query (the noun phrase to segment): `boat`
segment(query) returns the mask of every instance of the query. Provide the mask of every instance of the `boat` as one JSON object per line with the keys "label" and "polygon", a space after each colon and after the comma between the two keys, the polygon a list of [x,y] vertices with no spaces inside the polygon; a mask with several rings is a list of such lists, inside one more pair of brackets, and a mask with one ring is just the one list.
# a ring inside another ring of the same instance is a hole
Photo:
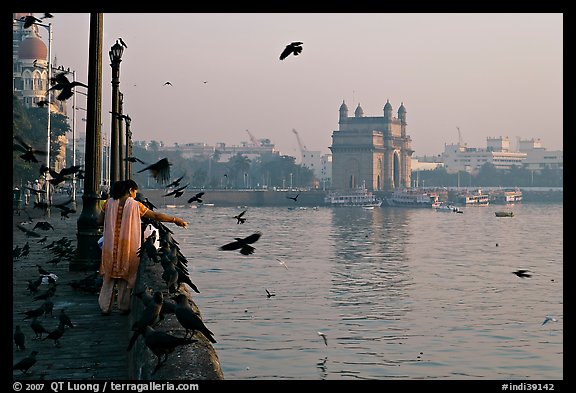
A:
{"label": "boat", "polygon": [[437,194],[429,192],[425,192],[420,190],[410,190],[405,189],[394,191],[390,196],[386,198],[386,201],[389,206],[396,207],[407,207],[430,208],[435,208],[440,206],[439,198]]}
{"label": "boat", "polygon": [[374,194],[363,187],[358,188],[349,192],[335,191],[330,192],[324,199],[325,203],[331,206],[350,207],[379,207],[382,205],[382,201],[377,198]]}
{"label": "boat", "polygon": [[522,200],[522,192],[518,187],[513,189],[505,189],[497,190],[493,191],[490,195],[490,202],[497,204],[511,204],[523,201]]}
{"label": "boat", "polygon": [[498,217],[513,217],[513,212],[509,211],[497,211],[496,213],[495,211],[495,216]]}
{"label": "boat", "polygon": [[485,206],[489,205],[489,195],[483,193],[481,189],[474,191],[475,192],[469,191],[458,194],[456,200],[456,204],[460,205],[471,206]]}
{"label": "boat", "polygon": [[441,212],[460,213],[464,213],[461,209],[457,207],[452,204],[446,203],[440,203],[440,205],[436,206],[435,209],[437,212]]}

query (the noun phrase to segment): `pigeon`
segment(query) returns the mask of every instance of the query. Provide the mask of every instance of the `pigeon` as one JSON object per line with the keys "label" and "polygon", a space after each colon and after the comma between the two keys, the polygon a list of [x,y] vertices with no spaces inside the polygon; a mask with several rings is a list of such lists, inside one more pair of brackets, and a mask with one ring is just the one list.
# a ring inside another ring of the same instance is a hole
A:
{"label": "pigeon", "polygon": [[302,51],[302,47],[303,43],[301,42],[292,42],[291,44],[287,45],[281,54],[279,58],[280,60],[284,60],[286,58],[291,54],[295,56],[299,55]]}
{"label": "pigeon", "polygon": [[318,335],[322,337],[326,346],[327,346],[327,338],[325,334],[326,333],[320,332],[318,332]]}
{"label": "pigeon", "polygon": [[512,273],[521,278],[530,278],[532,275],[529,270],[521,269],[518,270],[513,272]]}
{"label": "pigeon", "polygon": [[13,370],[20,370],[23,374],[28,372],[27,371],[37,362],[36,357],[37,353],[38,355],[38,351],[32,351],[30,355],[27,357],[21,360],[13,365]]}
{"label": "pigeon", "polygon": [[172,165],[167,158],[163,158],[157,162],[146,167],[138,171],[138,173],[145,172],[143,171],[149,170],[151,174],[158,182],[162,184],[166,182],[170,179],[170,165]]}
{"label": "pigeon", "polygon": [[262,235],[261,231],[255,233],[244,238],[235,238],[236,241],[228,243],[220,247],[219,246],[219,250],[235,250],[240,249],[240,253],[244,255],[249,255],[254,253],[255,248],[249,245],[259,240]]}
{"label": "pigeon", "polygon": [[237,224],[243,224],[246,220],[246,218],[243,218],[243,216],[246,212],[246,210],[243,211],[237,215],[232,217],[237,219]]}
{"label": "pigeon", "polygon": [[204,192],[200,192],[196,194],[188,200],[188,203],[193,203],[191,202],[198,201],[196,202],[201,203],[203,202],[201,198],[205,193]]}

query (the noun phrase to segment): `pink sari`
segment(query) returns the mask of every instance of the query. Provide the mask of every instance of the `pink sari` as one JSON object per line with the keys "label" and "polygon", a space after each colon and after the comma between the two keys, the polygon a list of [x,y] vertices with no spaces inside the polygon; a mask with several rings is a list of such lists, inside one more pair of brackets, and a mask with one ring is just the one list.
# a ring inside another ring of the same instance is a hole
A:
{"label": "pink sari", "polygon": [[120,278],[126,280],[128,284],[128,288],[133,288],[136,280],[140,257],[136,254],[141,245],[141,224],[139,203],[129,196],[125,201],[122,211],[122,217],[118,221],[119,200],[109,199],[106,203],[104,226],[104,235],[100,268],[100,274],[108,278]]}

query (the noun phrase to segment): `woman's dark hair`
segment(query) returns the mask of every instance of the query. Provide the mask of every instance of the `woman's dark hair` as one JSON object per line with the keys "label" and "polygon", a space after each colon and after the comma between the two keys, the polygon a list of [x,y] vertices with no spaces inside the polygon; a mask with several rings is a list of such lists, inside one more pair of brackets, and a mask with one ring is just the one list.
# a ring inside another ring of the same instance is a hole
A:
{"label": "woman's dark hair", "polygon": [[118,199],[126,195],[130,189],[138,190],[138,186],[136,182],[132,179],[128,179],[123,181],[117,181],[113,183],[110,190],[110,194],[113,199]]}

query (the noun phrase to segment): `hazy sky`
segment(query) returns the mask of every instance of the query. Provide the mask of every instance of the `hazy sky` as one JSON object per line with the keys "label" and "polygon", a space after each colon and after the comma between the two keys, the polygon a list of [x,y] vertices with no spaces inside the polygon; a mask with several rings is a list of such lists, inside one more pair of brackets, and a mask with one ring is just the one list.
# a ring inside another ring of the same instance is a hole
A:
{"label": "hazy sky", "polygon": [[[245,14],[223,13],[135,13],[131,14],[105,13],[103,35],[103,133],[110,133],[111,71],[108,50],[120,36],[128,46],[122,58],[120,88],[124,95],[124,113],[130,116],[134,140],[158,140],[168,144],[198,142],[237,145],[250,139],[246,128],[258,139],[269,138],[283,154],[300,156],[294,128],[307,148],[328,153],[333,131],[338,129],[338,109],[344,99],[352,117],[359,102],[366,116],[382,116],[385,103],[389,99],[395,115],[402,102],[407,110],[408,134],[411,138],[415,156],[441,154],[445,143],[457,143],[459,126],[463,141],[470,147],[486,147],[486,137],[508,136],[514,149],[518,138],[539,138],[548,150],[563,150],[563,13],[369,13],[340,14],[328,13],[271,13]],[[89,30],[89,14],[54,13],[53,24],[53,53],[59,64],[77,71],[77,79],[87,83]],[[303,41],[303,53],[280,61],[279,56],[285,45],[293,41]],[[85,107],[85,96],[78,95],[78,107]],[[47,38],[46,30],[40,27],[42,37]],[[168,80],[173,86],[162,86]]]}

